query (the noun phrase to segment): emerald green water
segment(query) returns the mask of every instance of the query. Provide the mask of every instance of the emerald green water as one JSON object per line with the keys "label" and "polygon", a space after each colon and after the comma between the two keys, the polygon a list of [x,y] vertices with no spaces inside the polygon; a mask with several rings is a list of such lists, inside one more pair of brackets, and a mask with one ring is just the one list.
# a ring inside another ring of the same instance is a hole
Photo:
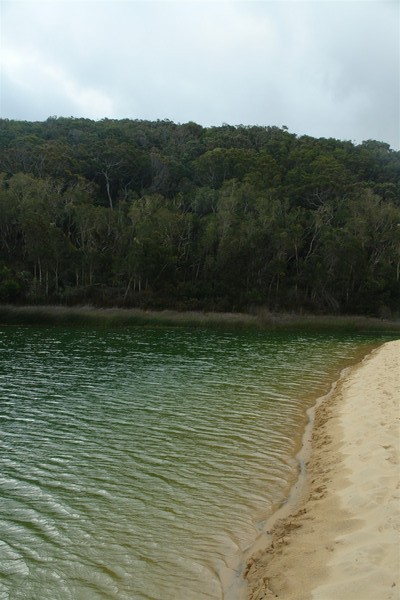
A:
{"label": "emerald green water", "polygon": [[114,330],[66,328],[2,327],[0,331],[0,598],[10,600],[124,599],[185,600],[220,599],[228,595],[220,580],[227,567],[236,568],[245,549],[251,545],[272,509],[283,500],[298,470],[293,457],[302,437],[306,410],[318,396],[326,392],[343,367],[357,360],[379,341],[362,335],[317,335],[257,332],[222,332],[210,330],[131,328]]}

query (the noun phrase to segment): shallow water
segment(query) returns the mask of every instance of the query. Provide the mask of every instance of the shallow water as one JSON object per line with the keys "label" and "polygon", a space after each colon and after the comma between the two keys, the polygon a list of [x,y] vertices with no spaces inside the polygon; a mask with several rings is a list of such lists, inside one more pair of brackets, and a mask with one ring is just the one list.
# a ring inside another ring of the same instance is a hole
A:
{"label": "shallow water", "polygon": [[195,600],[223,598],[221,575],[226,566],[237,564],[244,550],[254,541],[270,511],[282,501],[298,471],[293,457],[300,442],[307,408],[328,389],[342,367],[356,360],[377,341],[361,335],[317,335],[259,332],[221,332],[210,330],[132,328],[111,330],[68,328],[4,327],[0,329],[0,486],[1,508],[0,531],[0,599],[73,600],[116,599]]}

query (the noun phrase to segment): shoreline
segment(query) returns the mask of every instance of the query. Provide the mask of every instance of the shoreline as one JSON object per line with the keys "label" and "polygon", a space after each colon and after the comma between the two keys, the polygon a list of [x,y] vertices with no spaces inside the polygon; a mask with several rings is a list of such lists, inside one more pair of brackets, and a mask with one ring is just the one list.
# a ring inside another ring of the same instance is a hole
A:
{"label": "shoreline", "polygon": [[89,305],[79,306],[47,305],[20,305],[0,304],[0,325],[56,325],[116,327],[123,326],[176,326],[238,328],[265,331],[269,330],[329,331],[396,333],[400,332],[400,319],[387,319],[358,315],[328,315],[279,313],[260,308],[248,313],[237,313],[204,311],[148,310],[136,308],[100,308]]}
{"label": "shoreline", "polygon": [[302,472],[292,490],[287,502],[267,520],[266,530],[249,550],[244,571],[247,588],[241,595],[242,600],[269,600],[276,597],[285,600],[394,600],[400,598],[400,528],[398,471],[399,457],[399,408],[395,401],[400,397],[400,340],[385,343],[370,353],[359,363],[344,370],[327,395],[320,398],[308,412],[309,420],[298,457]]}

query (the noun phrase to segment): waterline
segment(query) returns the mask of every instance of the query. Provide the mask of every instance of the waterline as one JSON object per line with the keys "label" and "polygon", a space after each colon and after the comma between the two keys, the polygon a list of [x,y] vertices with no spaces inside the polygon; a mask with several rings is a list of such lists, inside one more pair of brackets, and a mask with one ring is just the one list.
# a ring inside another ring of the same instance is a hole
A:
{"label": "waterline", "polygon": [[1,454],[1,491],[4,517],[0,523],[0,595],[11,599],[28,598],[92,599],[98,598],[180,600],[218,599],[222,597],[221,573],[240,556],[258,535],[261,522],[284,497],[298,470],[294,457],[304,428],[305,410],[327,387],[344,365],[355,360],[374,340],[360,336],[342,336],[174,329],[139,329],[114,330],[8,327],[0,330]]}

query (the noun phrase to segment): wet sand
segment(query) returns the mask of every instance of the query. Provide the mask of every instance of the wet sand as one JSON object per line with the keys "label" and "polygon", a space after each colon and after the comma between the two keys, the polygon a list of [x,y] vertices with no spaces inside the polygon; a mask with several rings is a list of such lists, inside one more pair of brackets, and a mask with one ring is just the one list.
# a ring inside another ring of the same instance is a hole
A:
{"label": "wet sand", "polygon": [[268,547],[264,536],[248,559],[245,574],[248,600],[268,600],[276,598],[283,600],[400,600],[400,481],[399,458],[400,432],[400,340],[385,344],[367,356],[362,362],[345,373],[329,396],[316,408],[311,437],[311,453],[306,462],[306,479],[295,507],[287,507],[268,533]]}

